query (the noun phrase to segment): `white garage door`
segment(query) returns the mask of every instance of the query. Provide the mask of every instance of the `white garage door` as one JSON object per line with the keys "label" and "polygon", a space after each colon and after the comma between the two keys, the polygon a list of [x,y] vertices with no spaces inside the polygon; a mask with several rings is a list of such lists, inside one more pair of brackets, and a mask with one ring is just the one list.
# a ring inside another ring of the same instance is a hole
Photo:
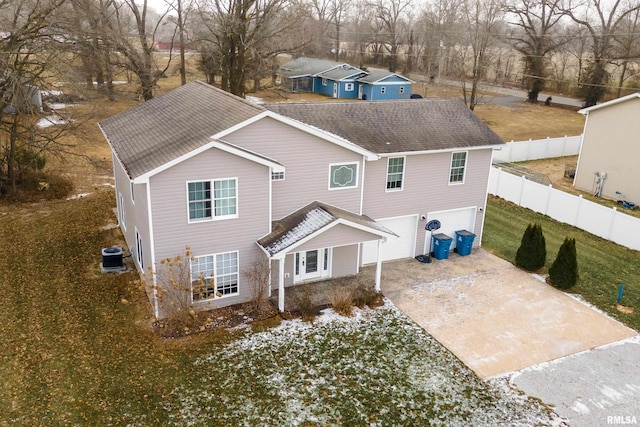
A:
{"label": "white garage door", "polygon": [[[452,244],[451,250],[455,245],[456,231],[461,230],[467,230],[474,233],[474,228],[476,212],[476,207],[467,208],[445,211],[435,212],[429,213],[428,220],[436,219],[440,221],[442,227],[438,230],[433,232],[435,234],[442,233],[452,237],[451,246]],[[429,245],[428,239],[424,245]]]}
{"label": "white garage door", "polygon": [[[383,261],[412,257],[414,253],[415,242],[417,229],[417,216],[413,216],[387,219],[377,221],[392,231],[400,237],[398,238],[389,238],[383,243],[381,248]],[[368,264],[377,262],[377,241],[367,242],[363,244],[363,255],[362,264]]]}

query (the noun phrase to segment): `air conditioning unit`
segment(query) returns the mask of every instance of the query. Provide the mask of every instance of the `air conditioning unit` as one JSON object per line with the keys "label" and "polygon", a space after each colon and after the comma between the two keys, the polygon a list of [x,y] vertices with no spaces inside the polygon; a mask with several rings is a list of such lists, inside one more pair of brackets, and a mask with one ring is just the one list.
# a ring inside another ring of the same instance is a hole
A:
{"label": "air conditioning unit", "polygon": [[102,259],[101,268],[102,272],[113,272],[122,271],[125,269],[123,261],[123,251],[121,247],[115,246],[114,247],[102,248]]}

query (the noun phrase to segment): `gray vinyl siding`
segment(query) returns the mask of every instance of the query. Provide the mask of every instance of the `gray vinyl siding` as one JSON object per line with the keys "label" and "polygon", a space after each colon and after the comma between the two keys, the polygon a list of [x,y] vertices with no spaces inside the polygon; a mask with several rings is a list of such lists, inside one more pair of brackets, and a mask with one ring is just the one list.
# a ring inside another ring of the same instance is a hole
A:
{"label": "gray vinyl siding", "polygon": [[[224,140],[276,160],[286,168],[285,180],[273,182],[273,219],[279,219],[315,200],[321,201],[359,214],[363,156],[270,118],[264,118],[225,137]],[[358,184],[356,188],[329,190],[329,164],[346,162],[358,162]]]}
{"label": "gray vinyl siding", "polygon": [[[211,149],[151,177],[152,217],[155,236],[156,261],[184,253],[186,246],[190,247],[193,256],[198,256],[238,251],[239,263],[239,295],[221,298],[208,302],[207,306],[212,308],[251,300],[251,290],[242,273],[257,257],[263,255],[255,242],[270,231],[269,216],[269,195],[270,173],[269,168],[231,154],[215,149]],[[188,223],[188,208],[187,181],[214,180],[223,178],[237,178],[237,218]]]}
{"label": "gray vinyl siding", "polygon": [[332,264],[332,268],[331,272],[333,277],[338,277],[350,275],[358,273],[357,259],[359,247],[358,244],[338,247],[333,249]]}
{"label": "gray vinyl siding", "polygon": [[640,99],[634,98],[627,101],[590,111],[587,119],[575,182],[576,187],[589,192],[594,192],[594,181],[596,172],[607,172],[603,187],[603,196],[608,198],[617,199],[616,191],[622,192],[628,200],[640,203],[640,174],[637,163],[640,156]]}
{"label": "gray vinyl siding", "polygon": [[339,224],[307,242],[306,242],[295,249],[297,251],[311,250],[351,244],[356,244],[364,241],[375,240],[379,239],[380,237],[374,234],[361,230],[356,229],[342,224]]}
{"label": "gray vinyl siding", "polygon": [[[449,176],[451,160],[451,152],[444,152],[428,154],[407,155],[405,159],[405,171],[402,191],[386,191],[387,167],[386,158],[366,163],[363,213],[374,219],[390,218],[408,215],[426,215],[430,212],[464,208],[473,206],[484,207],[486,199],[489,172],[492,153],[492,149],[468,150],[464,182],[463,184],[449,184]],[[419,221],[416,239],[416,253],[422,253],[425,241],[424,221]],[[474,233],[480,237],[482,230],[482,215],[476,217]],[[479,244],[480,238],[474,241],[475,245]]]}

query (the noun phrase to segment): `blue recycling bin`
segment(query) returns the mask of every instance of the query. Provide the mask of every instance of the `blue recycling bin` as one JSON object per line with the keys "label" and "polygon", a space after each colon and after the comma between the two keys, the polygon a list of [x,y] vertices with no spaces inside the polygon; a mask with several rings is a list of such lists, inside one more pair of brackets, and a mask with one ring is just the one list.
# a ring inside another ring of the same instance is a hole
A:
{"label": "blue recycling bin", "polygon": [[451,237],[443,233],[433,234],[432,251],[433,257],[438,260],[447,259],[448,257],[452,239]]}
{"label": "blue recycling bin", "polygon": [[476,235],[466,230],[457,230],[456,233],[456,245],[455,250],[459,255],[464,256],[471,254],[473,242]]}

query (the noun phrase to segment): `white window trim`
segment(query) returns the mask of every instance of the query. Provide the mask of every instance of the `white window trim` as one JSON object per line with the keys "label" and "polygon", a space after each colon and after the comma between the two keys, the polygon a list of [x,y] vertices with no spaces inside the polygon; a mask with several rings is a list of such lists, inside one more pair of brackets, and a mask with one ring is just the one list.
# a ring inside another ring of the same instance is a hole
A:
{"label": "white window trim", "polygon": [[[467,167],[468,167],[468,151],[456,151],[451,153],[450,162],[450,167],[448,173],[448,181],[449,185],[461,185],[465,183]],[[463,168],[462,179],[461,181],[456,181],[452,182],[451,179],[451,173],[453,166],[453,159],[454,155],[460,153],[465,153],[465,163]]]}
{"label": "white window trim", "polygon": [[322,78],[322,86],[327,86],[327,78]]}
{"label": "white window trim", "polygon": [[[284,171],[280,172],[271,172],[271,180],[274,181],[283,181],[286,179],[286,175]],[[281,176],[281,178],[274,178],[274,174],[276,176]]]}
{"label": "white window trim", "polygon": [[404,94],[405,92],[405,86],[400,86],[399,91],[400,94]]}
{"label": "white window trim", "polygon": [[385,94],[386,92],[386,88],[385,86],[381,86],[380,88],[380,92],[381,94]]}
{"label": "white window trim", "polygon": [[[187,220],[189,224],[224,220],[238,218],[239,216],[239,181],[237,177],[230,177],[226,178],[205,179],[197,180],[190,180],[185,183],[186,191],[186,206]],[[192,219],[190,217],[189,202],[189,183],[210,182],[211,184],[211,191],[212,195],[211,200],[211,210],[212,218]],[[236,196],[236,214],[216,216],[215,213],[215,181],[226,181],[229,180],[235,180]]]}
{"label": "white window trim", "polygon": [[[406,156],[393,156],[387,158],[387,162],[385,178],[385,192],[396,192],[403,191],[405,182],[406,162]],[[387,187],[389,180],[389,161],[392,159],[396,159],[401,157],[403,160],[403,165],[401,181],[401,186],[398,188],[393,188],[391,189]]]}
{"label": "white window trim", "polygon": [[135,231],[135,243],[136,255],[136,259],[141,270],[144,271],[144,255],[142,245],[142,240],[139,232],[137,228],[138,227],[134,227]]}
{"label": "white window trim", "polygon": [[[194,300],[193,297],[193,283],[194,279],[192,275],[191,264],[189,266],[190,294],[191,302],[196,304],[204,302],[222,299],[237,296],[240,294],[240,288],[241,284],[240,277],[240,260],[239,251],[233,251],[214,253],[206,254],[192,257],[192,259],[210,256],[213,258],[213,278],[212,276],[215,291],[212,297],[204,299]],[[237,263],[237,269],[236,273],[237,279],[237,285],[238,291],[235,293],[217,296],[218,291],[217,274],[217,256],[220,255],[230,254],[235,252]]]}
{"label": "white window trim", "polygon": [[346,83],[345,86],[345,91],[353,91],[355,87],[354,83]]}
{"label": "white window trim", "polygon": [[118,193],[118,209],[119,207],[118,214],[118,219],[120,223],[120,224],[125,231],[127,227],[126,224],[126,207],[124,199],[124,197],[120,191]]}
{"label": "white window trim", "polygon": [[[329,164],[328,175],[328,191],[353,189],[358,188],[359,184],[359,161],[352,161],[354,162],[349,162],[333,163]],[[355,185],[351,186],[339,187],[331,187],[332,177],[331,171],[333,166],[352,165],[356,164],[355,179]]]}

